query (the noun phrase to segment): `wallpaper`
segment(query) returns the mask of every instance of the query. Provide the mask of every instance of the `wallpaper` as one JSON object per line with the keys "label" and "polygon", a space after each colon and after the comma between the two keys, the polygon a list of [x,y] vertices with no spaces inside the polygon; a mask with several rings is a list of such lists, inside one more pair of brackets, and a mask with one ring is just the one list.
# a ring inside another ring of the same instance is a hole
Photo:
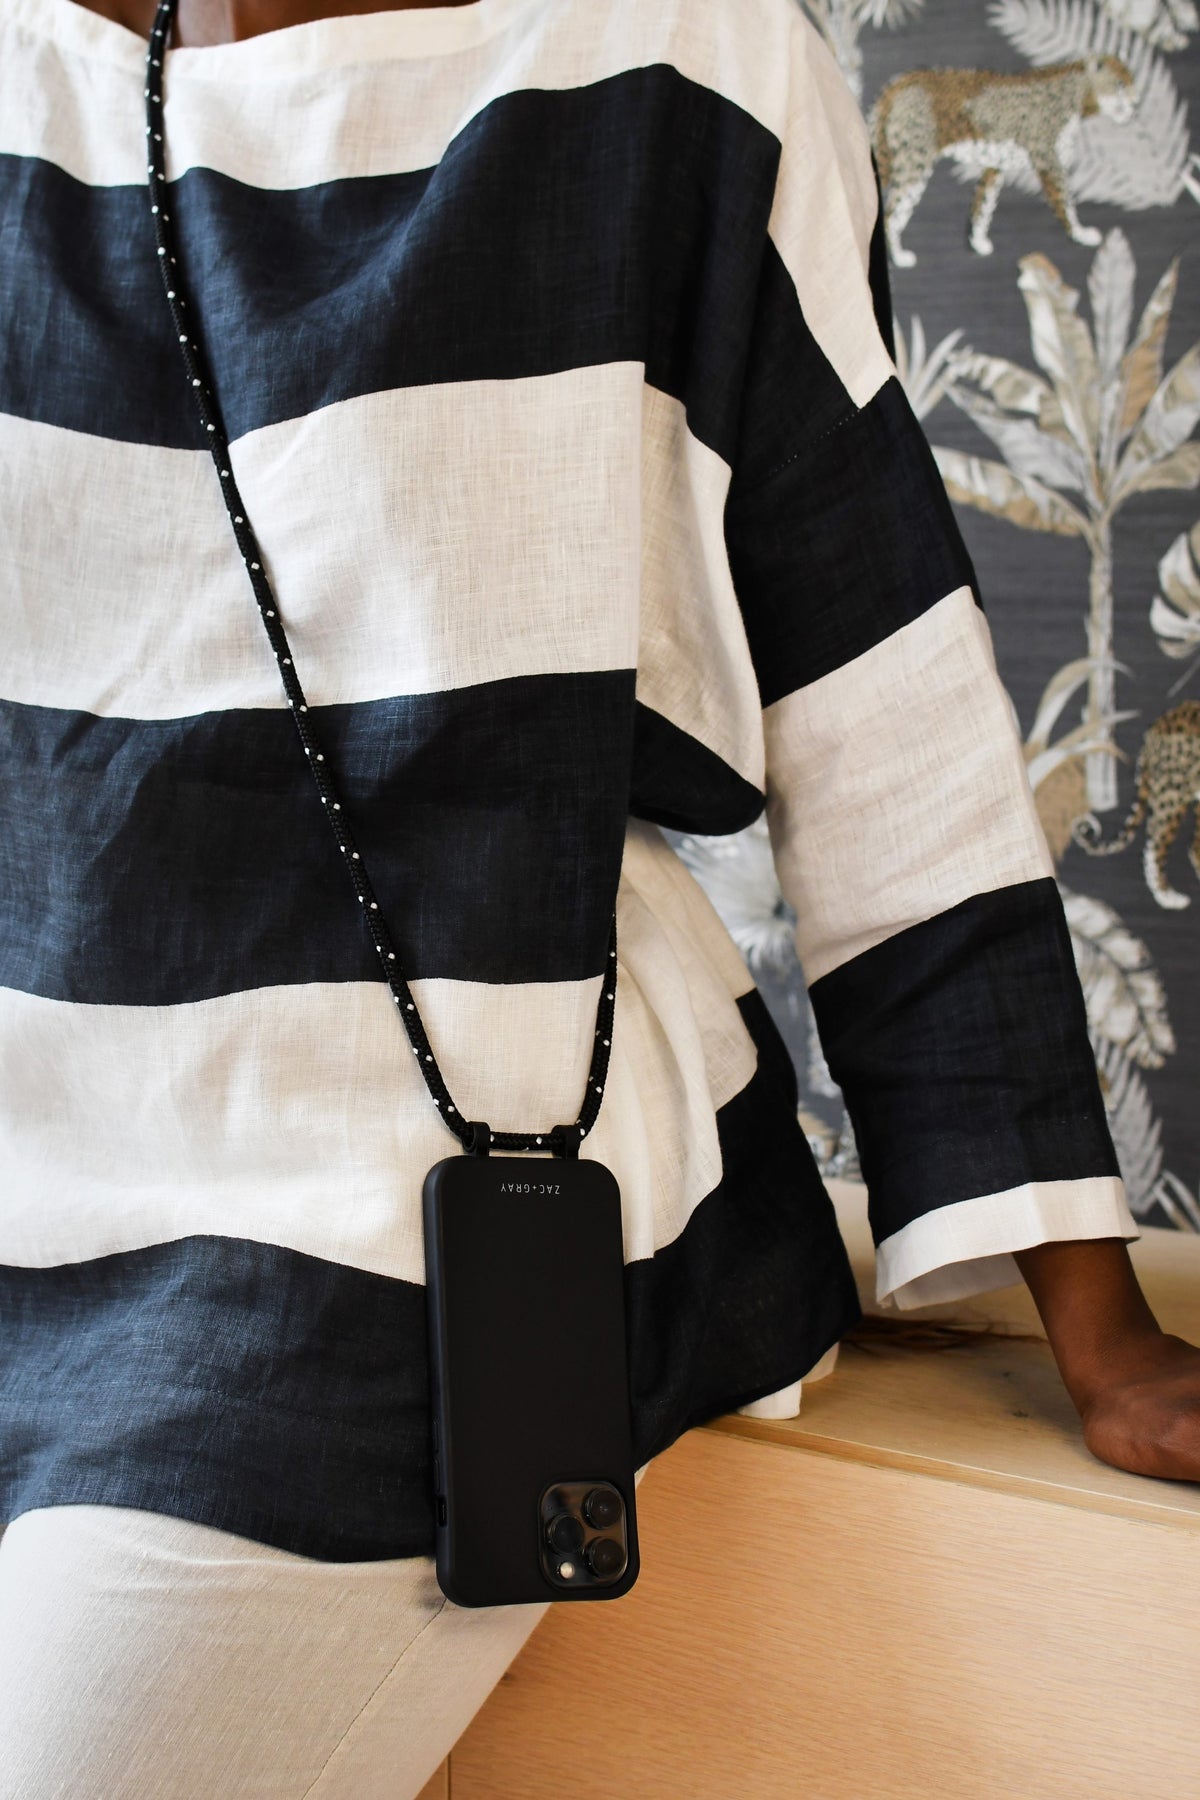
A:
{"label": "wallpaper", "polygon": [[[1200,20],[1192,0],[805,0],[867,116],[884,193],[897,363],[908,395],[930,441],[972,558],[1070,925],[1098,1069],[1132,1211],[1145,1223],[1200,1232],[1200,440],[1200,149],[1192,149],[1189,118],[1200,82]],[[803,1125],[824,1174],[860,1179],[852,1130],[817,1041],[763,822],[723,839],[668,834],[725,919],[787,1039],[800,1075]]]}

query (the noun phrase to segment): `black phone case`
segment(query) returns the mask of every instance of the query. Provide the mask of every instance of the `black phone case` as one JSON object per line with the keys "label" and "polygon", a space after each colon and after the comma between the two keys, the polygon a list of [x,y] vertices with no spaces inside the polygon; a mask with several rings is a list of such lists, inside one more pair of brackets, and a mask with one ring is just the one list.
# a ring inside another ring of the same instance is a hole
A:
{"label": "black phone case", "polygon": [[[587,1159],[461,1155],[438,1162],[424,1179],[423,1208],[433,1425],[437,1579],[444,1594],[464,1606],[618,1597],[634,1584],[639,1567],[625,1321],[621,1204],[617,1182],[607,1167]],[[559,1483],[609,1483],[623,1501],[625,1568],[603,1585],[566,1586],[546,1572],[546,1506],[554,1507]]]}

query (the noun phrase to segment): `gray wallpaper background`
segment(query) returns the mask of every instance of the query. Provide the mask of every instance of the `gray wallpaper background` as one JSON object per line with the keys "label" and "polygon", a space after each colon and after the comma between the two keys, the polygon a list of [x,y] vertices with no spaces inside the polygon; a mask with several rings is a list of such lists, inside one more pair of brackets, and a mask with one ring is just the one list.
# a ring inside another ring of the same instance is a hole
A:
{"label": "gray wallpaper background", "polygon": [[[920,184],[920,120],[961,115],[951,103],[971,89],[953,70],[1024,77],[984,93],[985,134],[970,142],[953,126],[889,258],[898,368],[939,463],[977,572],[1002,678],[1018,717],[1036,802],[1054,854],[1087,1003],[1098,1068],[1133,1213],[1146,1223],[1200,1231],[1200,449],[1200,146],[1193,150],[1189,126],[1200,81],[1200,21],[1191,0],[805,0],[869,117],[892,78],[917,71],[887,110],[889,141],[900,153],[881,165],[889,210]],[[748,831],[718,840],[668,834],[729,925],[790,1045],[800,1073],[804,1126],[825,1174],[859,1176],[852,1132],[819,1050],[762,820]],[[1090,855],[1081,839],[1116,840],[1138,792],[1140,757],[1149,811],[1116,854]],[[994,214],[971,234],[972,198],[984,167],[1001,167]],[[1055,146],[1062,183],[1057,212],[1026,151],[1053,174]],[[1145,851],[1149,834],[1164,848],[1161,863]],[[1098,109],[1071,96],[1097,94]]]}

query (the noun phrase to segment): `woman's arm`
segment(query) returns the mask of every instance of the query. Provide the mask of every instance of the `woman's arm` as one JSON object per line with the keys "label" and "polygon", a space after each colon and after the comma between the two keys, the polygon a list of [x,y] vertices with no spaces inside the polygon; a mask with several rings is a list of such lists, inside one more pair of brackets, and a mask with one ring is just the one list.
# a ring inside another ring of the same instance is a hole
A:
{"label": "woman's arm", "polygon": [[781,152],[750,330],[725,524],[730,569],[762,703],[767,814],[781,887],[796,915],[796,945],[827,1063],[854,1123],[877,1259],[876,1297],[906,1311],[1027,1279],[1092,1453],[1136,1473],[1200,1479],[1200,1350],[1161,1331],[1138,1286],[1124,1243],[1138,1236],[1108,1125],[1083,995],[1052,856],[1034,804],[1017,724],[999,676],[976,575],[930,448],[904,392],[890,347],[891,305],[867,127],[825,44],[798,8],[791,17]]}
{"label": "woman's arm", "polygon": [[1083,1423],[1085,1444],[1100,1459],[1138,1474],[1200,1481],[1200,1348],[1161,1330],[1139,1285],[1125,1241],[1115,1238],[1045,1242],[1013,1254],[1034,1298],[1065,1385]]}

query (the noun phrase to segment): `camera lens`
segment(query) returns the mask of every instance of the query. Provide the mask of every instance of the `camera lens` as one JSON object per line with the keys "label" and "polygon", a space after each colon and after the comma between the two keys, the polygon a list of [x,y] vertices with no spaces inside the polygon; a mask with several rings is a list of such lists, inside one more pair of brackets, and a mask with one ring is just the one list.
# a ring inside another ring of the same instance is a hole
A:
{"label": "camera lens", "polygon": [[555,1551],[568,1553],[576,1551],[582,1543],[584,1534],[582,1526],[577,1518],[569,1512],[562,1512],[550,1521],[546,1529],[548,1541]]}
{"label": "camera lens", "polygon": [[583,1507],[584,1513],[590,1524],[600,1530],[606,1529],[617,1523],[621,1516],[622,1508],[619,1496],[610,1489],[594,1488],[586,1496]]}
{"label": "camera lens", "polygon": [[620,1570],[624,1562],[624,1553],[622,1547],[614,1538],[596,1538],[587,1546],[586,1557],[590,1568],[598,1577],[611,1577]]}

